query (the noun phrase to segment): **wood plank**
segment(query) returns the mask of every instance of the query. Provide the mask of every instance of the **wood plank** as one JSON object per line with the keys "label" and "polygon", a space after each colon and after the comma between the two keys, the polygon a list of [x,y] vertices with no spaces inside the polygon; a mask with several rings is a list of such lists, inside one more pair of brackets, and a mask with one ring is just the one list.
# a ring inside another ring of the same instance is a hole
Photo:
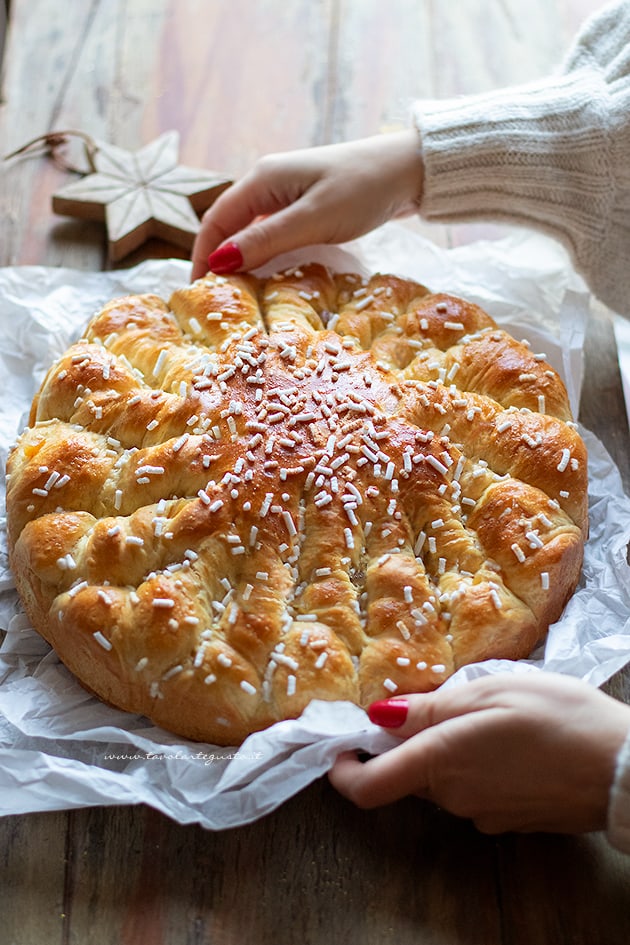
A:
{"label": "wood plank", "polygon": [[[177,942],[183,945],[256,941],[262,945],[294,945],[295,940],[320,945],[339,940],[354,945],[478,942],[484,945],[528,945],[532,942],[579,945],[624,945],[628,940],[630,859],[610,851],[601,837],[572,838],[549,835],[484,837],[471,826],[427,804],[411,799],[375,812],[358,812],[321,780],[262,821],[238,829],[214,834],[196,826],[182,827],[149,808],[107,808],[3,819],[5,837],[0,904],[9,941],[25,943],[80,941],[86,945],[139,945]],[[70,823],[69,846],[60,845],[65,819]]]}
{"label": "wood plank", "polygon": [[[241,176],[259,155],[269,152],[307,146],[322,142],[328,87],[328,47],[332,0],[313,0],[309,3],[288,3],[278,0],[253,3],[249,0],[208,3],[203,0],[171,0],[163,5],[163,15],[155,42],[155,60],[138,75],[132,45],[121,47],[122,61],[121,78],[127,88],[152,90],[142,103],[142,137],[149,138],[168,127],[178,126],[182,136],[182,155],[185,162],[226,170],[233,176]],[[118,134],[127,127],[118,120],[114,129]],[[139,23],[136,28],[140,34],[143,28]]]}
{"label": "wood plank", "polygon": [[[348,945],[415,945],[419,942],[455,942],[474,914],[480,943],[497,945],[501,942],[494,890],[495,842],[426,803],[407,801],[373,813],[359,811],[335,793],[326,781],[318,782],[260,822],[234,830],[212,833],[195,826],[180,827],[150,809],[107,809],[73,813],[71,934],[86,945],[139,945],[176,942],[183,944],[253,942],[263,945],[292,945],[296,942],[324,945],[343,940]],[[484,910],[480,904],[489,901],[494,908]]]}
{"label": "wood plank", "polygon": [[[78,52],[92,27],[95,6],[70,0],[62,26],[49,0],[34,0],[30,3],[16,1],[12,5],[5,66],[6,71],[0,120],[0,139],[3,143],[3,154],[16,149],[31,139],[50,131],[80,126],[80,115],[64,110],[63,103],[76,78],[75,66]],[[60,219],[51,214],[51,195],[67,181],[67,176],[48,160],[36,156],[20,160],[14,160],[0,168],[0,213],[7,222],[0,247],[0,263],[4,265],[40,263],[78,265],[83,259],[85,267],[100,268],[104,258],[101,228],[81,228],[86,240],[75,243],[55,243],[53,236]],[[92,109],[84,130],[95,135],[103,134],[105,129],[98,109]],[[41,59],[43,49],[47,52],[46,94],[40,94],[41,75],[32,65]],[[100,77],[107,87],[112,77],[108,74]],[[92,85],[84,80],[83,95]],[[96,61],[106,63],[109,59],[101,55]],[[98,239],[90,244],[90,237],[98,233]]]}
{"label": "wood plank", "polygon": [[53,812],[26,817],[12,816],[0,818],[0,914],[2,918],[2,929],[0,937],[7,945],[34,945],[39,942],[54,945],[64,942],[66,859],[66,814]]}
{"label": "wood plank", "polygon": [[593,431],[603,443],[619,469],[626,492],[630,493],[630,437],[613,326],[610,313],[601,303],[593,301],[584,346],[584,375],[586,379],[581,400],[579,417],[584,426]]}
{"label": "wood plank", "polygon": [[535,943],[552,943],[556,945],[626,945],[630,938],[630,857],[611,851],[601,835],[591,835],[583,838],[541,835],[525,837],[514,836],[503,838],[501,845],[500,868],[504,941],[514,945],[531,945]]}
{"label": "wood plank", "polygon": [[[30,4],[16,2],[12,30],[20,39],[20,46],[8,54],[5,96],[7,104],[0,115],[0,136],[9,151],[50,130],[74,128],[132,150],[174,127],[182,133],[181,161],[192,166],[215,168],[238,177],[264,152],[309,146],[321,141],[325,124],[328,76],[327,55],[330,0],[301,5],[272,0],[260,4],[245,0],[209,4],[196,0],[137,0],[130,9],[122,0],[88,5],[79,0],[68,0],[64,30],[58,28],[52,0],[35,0]],[[0,264],[26,264],[47,259],[53,265],[78,265],[83,268],[102,268],[105,264],[101,226],[81,227],[50,214],[50,196],[68,181],[47,159],[14,160],[0,172],[4,178],[0,191],[0,212],[10,224],[0,257]],[[31,63],[44,47],[52,65],[47,96],[37,95]],[[257,42],[243,45],[243,22]],[[78,242],[77,231],[86,237]]]}
{"label": "wood plank", "polygon": [[578,838],[548,835],[489,837],[431,805],[410,799],[377,811],[361,812],[336,795],[325,781],[319,781],[259,823],[215,834],[194,826],[181,827],[148,808],[74,811],[69,886],[73,890],[68,920],[74,937],[86,945],[140,945],[176,941],[181,944],[255,942],[261,945],[293,945],[297,940],[319,945],[341,940],[350,945],[405,945],[479,942],[485,945],[528,945],[532,942],[579,945],[621,945],[628,940],[630,859],[610,851],[600,835]]}

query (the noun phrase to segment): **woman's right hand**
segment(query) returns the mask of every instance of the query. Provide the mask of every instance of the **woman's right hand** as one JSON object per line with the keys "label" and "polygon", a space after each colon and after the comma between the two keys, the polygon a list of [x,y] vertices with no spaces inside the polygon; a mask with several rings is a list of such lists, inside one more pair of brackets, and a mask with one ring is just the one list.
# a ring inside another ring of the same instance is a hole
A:
{"label": "woman's right hand", "polygon": [[423,185],[423,170],[418,133],[415,128],[345,143],[270,155],[261,158],[247,174],[223,193],[203,216],[201,228],[194,245],[192,279],[200,278],[210,269],[218,274],[256,268],[282,252],[317,243],[341,243],[362,235],[390,219],[417,211]]}

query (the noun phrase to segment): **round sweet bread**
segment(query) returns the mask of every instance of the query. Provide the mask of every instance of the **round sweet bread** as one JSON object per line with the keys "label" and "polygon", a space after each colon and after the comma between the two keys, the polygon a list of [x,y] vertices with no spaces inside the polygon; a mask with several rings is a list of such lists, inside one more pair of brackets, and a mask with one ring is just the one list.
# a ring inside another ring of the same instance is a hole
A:
{"label": "round sweet bread", "polygon": [[579,577],[587,526],[587,459],[560,377],[543,359],[500,329],[478,306],[390,275],[334,274],[316,263],[266,278],[209,276],[173,294],[168,304],[153,294],[112,300],[90,323],[84,336],[50,369],[33,403],[30,422],[9,456],[7,494],[9,546],[17,588],[34,626],[84,685],[108,703],[148,717],[181,736],[228,746],[279,720],[296,717],[312,699],[350,700],[364,706],[397,693],[433,690],[463,664],[490,658],[525,658],[559,616]]}

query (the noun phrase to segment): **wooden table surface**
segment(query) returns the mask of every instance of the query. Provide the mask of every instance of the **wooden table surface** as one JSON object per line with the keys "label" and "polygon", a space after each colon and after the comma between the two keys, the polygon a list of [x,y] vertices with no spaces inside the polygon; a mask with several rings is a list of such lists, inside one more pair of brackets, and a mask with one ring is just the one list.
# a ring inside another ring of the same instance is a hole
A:
{"label": "wooden table surface", "polygon": [[[0,818],[0,941],[6,945],[107,945],[246,945],[417,944],[426,945],[626,945],[630,940],[630,859],[611,850],[602,836],[570,837],[547,835],[489,837],[431,805],[410,799],[374,812],[359,812],[334,792],[324,778],[254,825],[217,833],[175,823],[145,806],[95,809]],[[403,126],[408,99],[479,91],[543,75],[559,61],[580,21],[602,3],[587,0],[198,0],[10,0],[0,99],[0,154],[44,133],[73,127],[133,151],[168,129],[180,130],[182,163],[241,175],[261,153],[342,140]],[[50,195],[72,179],[44,156],[0,163],[0,265],[43,264],[93,270],[107,268],[103,226],[53,216]],[[591,321],[581,419],[603,439],[630,486],[630,450],[610,315],[598,306]],[[446,228],[417,223],[418,229],[441,244],[472,240],[483,230],[473,226]],[[174,253],[172,248],[152,241],[122,264]],[[620,673],[608,688],[629,702],[628,676]]]}

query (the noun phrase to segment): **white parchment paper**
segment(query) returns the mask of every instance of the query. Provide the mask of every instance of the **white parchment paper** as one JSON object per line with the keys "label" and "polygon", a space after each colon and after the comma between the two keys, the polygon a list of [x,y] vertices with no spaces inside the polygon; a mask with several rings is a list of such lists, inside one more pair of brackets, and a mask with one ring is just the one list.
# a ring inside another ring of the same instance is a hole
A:
{"label": "white parchment paper", "polygon": [[[352,747],[379,754],[397,742],[369,722],[363,710],[346,703],[313,702],[298,720],[283,722],[250,737],[238,750],[182,741],[143,719],[108,707],[86,693],[29,624],[17,599],[8,567],[4,515],[4,470],[8,450],[24,423],[32,397],[47,367],[82,331],[89,318],[110,298],[130,292],[154,291],[164,296],[189,281],[190,264],[177,260],[155,260],[122,272],[92,273],[40,267],[0,268],[0,627],[7,631],[0,653],[0,813],[10,814],[98,805],[146,803],[182,823],[196,822],[212,830],[232,827],[258,819],[327,771],[340,751]],[[422,239],[401,224],[390,224],[341,250],[320,246],[275,260],[269,270],[315,258],[338,269],[393,272],[476,301],[518,339],[527,339],[564,377],[576,415],[582,379],[582,347],[590,297],[558,245],[538,235],[513,235],[503,240],[446,251]],[[630,660],[630,573],[625,552],[630,536],[630,500],[624,496],[619,474],[597,438],[581,429],[589,450],[590,534],[581,585],[540,651],[517,663],[495,660],[463,668],[444,685],[454,685],[482,673],[556,670],[600,685]]]}

